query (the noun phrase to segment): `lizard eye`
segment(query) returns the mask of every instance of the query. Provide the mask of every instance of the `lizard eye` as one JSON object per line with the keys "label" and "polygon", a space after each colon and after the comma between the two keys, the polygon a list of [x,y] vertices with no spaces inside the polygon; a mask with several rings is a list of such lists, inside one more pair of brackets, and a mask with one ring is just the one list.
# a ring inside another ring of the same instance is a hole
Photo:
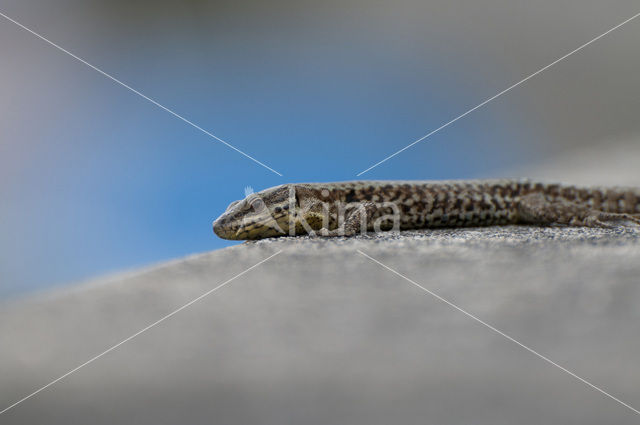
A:
{"label": "lizard eye", "polygon": [[264,207],[264,203],[261,198],[256,198],[250,202],[251,207],[255,209],[255,210],[259,210],[263,208]]}

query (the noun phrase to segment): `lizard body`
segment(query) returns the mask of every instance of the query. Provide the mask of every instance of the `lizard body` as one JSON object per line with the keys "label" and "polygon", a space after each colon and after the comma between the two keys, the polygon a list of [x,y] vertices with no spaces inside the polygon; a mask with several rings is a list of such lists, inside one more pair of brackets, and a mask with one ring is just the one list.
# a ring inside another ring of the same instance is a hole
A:
{"label": "lizard body", "polygon": [[366,231],[402,230],[440,227],[459,227],[513,224],[562,225],[602,227],[630,224],[640,225],[640,188],[621,188],[583,187],[533,182],[525,180],[460,180],[456,181],[359,181],[347,182],[287,184],[267,189],[250,195],[243,200],[234,202],[213,224],[214,233],[223,238],[236,240],[253,239],[287,235],[318,234],[324,236],[352,235]]}

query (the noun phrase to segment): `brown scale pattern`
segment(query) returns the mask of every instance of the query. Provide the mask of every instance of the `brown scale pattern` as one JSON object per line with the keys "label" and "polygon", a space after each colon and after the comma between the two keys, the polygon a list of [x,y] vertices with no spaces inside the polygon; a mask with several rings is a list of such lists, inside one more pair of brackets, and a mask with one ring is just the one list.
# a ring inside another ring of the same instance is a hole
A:
{"label": "brown scale pattern", "polygon": [[[357,218],[364,213],[370,226],[378,219],[392,214],[395,209],[383,203],[389,203],[399,210],[400,228],[407,229],[430,227],[473,226],[514,223],[600,226],[607,225],[618,225],[622,222],[640,224],[640,188],[615,188],[582,187],[515,180],[469,180],[465,181],[365,181],[330,183],[289,184],[267,189],[250,197],[260,197],[267,208],[256,210],[251,200],[233,203],[214,224],[214,231],[221,237],[232,239],[256,239],[277,235],[271,226],[264,225],[272,212],[281,218],[295,219],[299,213],[316,227],[329,220],[331,231],[349,228],[349,234],[353,234]],[[344,205],[350,205],[352,212],[356,207],[360,214],[343,214]],[[295,197],[295,215],[289,207],[292,193]],[[301,223],[296,222],[295,232],[304,230]],[[394,223],[387,218],[383,229]],[[328,207],[329,217],[325,217]]]}
{"label": "brown scale pattern", "polygon": [[[369,181],[303,185],[328,189],[332,200],[346,203],[353,202],[357,203],[365,201],[377,203],[392,202],[397,205],[401,213],[401,228],[481,225],[513,223],[517,221],[517,208],[519,200],[524,196],[534,193],[541,193],[550,201],[562,200],[588,206],[593,209],[616,213],[640,213],[640,189],[610,188],[588,188],[536,182],[504,180],[480,181],[418,182]],[[391,213],[391,208],[375,212],[374,219]]]}

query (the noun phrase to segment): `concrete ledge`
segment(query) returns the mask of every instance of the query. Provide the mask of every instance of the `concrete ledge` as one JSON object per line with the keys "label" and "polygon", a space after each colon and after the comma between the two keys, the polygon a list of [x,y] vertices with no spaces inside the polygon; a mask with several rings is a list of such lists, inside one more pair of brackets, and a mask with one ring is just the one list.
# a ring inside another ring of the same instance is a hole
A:
{"label": "concrete ledge", "polygon": [[388,233],[345,239],[284,238],[251,243],[175,261],[146,270],[108,278],[3,305],[0,311],[0,401],[7,406],[280,249],[284,252],[226,286],[2,415],[2,423],[109,423],[218,423],[222,424],[345,423],[354,424],[637,423],[638,415],[360,255],[358,248],[635,407],[640,407],[640,231],[634,228],[612,229],[506,227]]}

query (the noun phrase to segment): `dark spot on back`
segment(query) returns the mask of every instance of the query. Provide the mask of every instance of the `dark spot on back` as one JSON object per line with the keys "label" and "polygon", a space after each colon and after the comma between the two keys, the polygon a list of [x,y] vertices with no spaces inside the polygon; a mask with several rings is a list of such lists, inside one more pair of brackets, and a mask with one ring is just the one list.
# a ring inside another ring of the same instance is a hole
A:
{"label": "dark spot on back", "polygon": [[354,201],[355,195],[355,190],[350,188],[346,195],[345,201],[349,203]]}

